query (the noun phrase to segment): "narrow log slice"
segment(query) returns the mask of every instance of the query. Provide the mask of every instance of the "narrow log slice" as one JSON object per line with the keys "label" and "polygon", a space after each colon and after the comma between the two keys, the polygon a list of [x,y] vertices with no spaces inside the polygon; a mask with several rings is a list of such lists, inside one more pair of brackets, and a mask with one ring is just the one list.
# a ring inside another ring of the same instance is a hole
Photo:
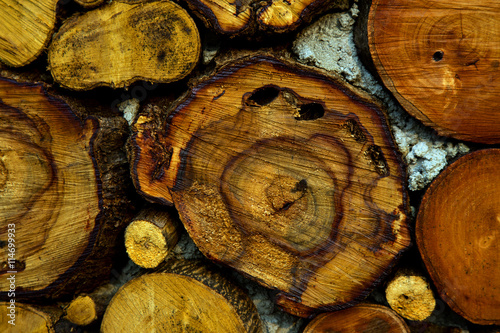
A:
{"label": "narrow log slice", "polygon": [[251,35],[258,31],[267,30],[278,32],[287,32],[293,30],[302,22],[310,20],[314,14],[326,11],[333,8],[346,10],[349,6],[349,2],[345,0],[328,0],[324,1],[316,0],[294,0],[288,1],[280,0],[265,2],[253,0],[234,1],[228,0],[186,0],[191,9],[204,21],[206,25],[220,33],[233,36],[242,35]]}
{"label": "narrow log slice", "polygon": [[62,315],[62,310],[55,306],[42,306],[38,307],[17,302],[12,303],[8,302],[0,302],[0,332],[7,333],[18,333],[22,332],[37,333],[55,333],[54,325]]}
{"label": "narrow log slice", "polygon": [[380,305],[370,304],[363,304],[343,310],[331,313],[320,314],[312,321],[308,324],[303,333],[382,333],[409,333],[410,331],[403,319],[389,308]]}
{"label": "narrow log slice", "polygon": [[369,45],[374,64],[384,83],[406,110],[426,124],[436,129],[439,134],[481,143],[500,143],[500,137],[500,46],[500,6],[497,0],[445,0],[441,1],[409,0],[402,5],[391,0],[374,0],[371,7],[367,26]]}
{"label": "narrow log slice", "polygon": [[103,0],[75,0],[78,4],[86,8],[90,8],[99,6],[100,5],[105,1]]}
{"label": "narrow log slice", "polygon": [[415,321],[422,321],[428,318],[432,313],[436,306],[436,301],[433,292],[427,279],[421,273],[407,269],[402,269],[396,273],[395,277],[388,283],[385,292],[387,301],[392,309],[401,316],[407,319]]}
{"label": "narrow log slice", "polygon": [[0,0],[0,21],[2,25],[0,29],[0,61],[10,66],[17,67],[27,65],[38,57],[45,47],[49,42],[54,29],[56,18],[56,7],[58,0]]}
{"label": "narrow log slice", "polygon": [[55,36],[49,48],[49,65],[55,81],[67,88],[77,90],[86,90],[99,86],[124,87],[137,80],[144,80],[158,82],[170,82],[182,79],[192,71],[198,61],[201,45],[198,30],[192,19],[184,9],[171,1],[137,2],[131,3],[114,1],[110,4],[68,19]]}
{"label": "narrow log slice", "polygon": [[499,262],[500,244],[500,175],[498,168],[500,164],[500,149],[486,149],[466,155],[452,164],[435,179],[425,194],[418,213],[416,228],[417,245],[431,277],[444,301],[456,312],[473,323],[482,324],[500,324],[500,266]]}
{"label": "narrow log slice", "polygon": [[254,305],[248,296],[240,289],[213,271],[206,268],[197,261],[170,264],[167,272],[154,273],[141,276],[124,285],[116,294],[106,310],[101,327],[102,333],[145,332],[231,332],[258,333],[263,332],[259,316]]}
{"label": "narrow log slice", "polygon": [[208,257],[231,266],[249,275],[266,286],[284,291],[277,300],[286,310],[305,317],[316,308],[337,308],[345,306],[364,296],[410,242],[406,219],[405,174],[382,112],[376,105],[322,76],[289,67],[273,59],[258,57],[239,61],[222,69],[218,74],[194,88],[191,94],[176,107],[164,125],[150,118],[151,113],[138,117],[131,143],[133,167],[132,172],[139,190],[150,199],[165,203],[173,201],[187,230],[201,251]]}
{"label": "narrow log slice", "polygon": [[125,121],[119,117],[102,119],[90,118],[81,121],[63,101],[47,95],[41,85],[22,85],[0,78],[0,218],[2,222],[0,229],[0,295],[4,296],[10,288],[8,278],[15,270],[16,300],[25,297],[56,297],[98,285],[110,273],[111,259],[118,234],[123,231],[128,218],[130,202],[124,193],[127,187],[125,178],[126,156],[121,150],[128,130]]}
{"label": "narrow log slice", "polygon": [[178,222],[170,211],[163,209],[150,208],[143,209],[133,220],[126,229],[125,236],[125,244],[126,250],[131,260],[136,264],[144,268],[155,268],[164,260],[170,251],[177,243],[179,236],[177,228]]}

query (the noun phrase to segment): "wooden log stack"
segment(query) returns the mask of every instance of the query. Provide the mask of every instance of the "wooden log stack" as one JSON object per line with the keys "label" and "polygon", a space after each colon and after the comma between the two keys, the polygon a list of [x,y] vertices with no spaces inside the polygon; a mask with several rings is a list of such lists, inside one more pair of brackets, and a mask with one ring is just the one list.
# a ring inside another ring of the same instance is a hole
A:
{"label": "wooden log stack", "polygon": [[[500,321],[500,130],[499,119],[500,5],[494,1],[356,0],[226,1],[117,0],[33,1],[0,0],[0,332],[9,332],[289,332],[459,332],[497,332]],[[358,5],[361,10],[355,38],[360,56],[397,102],[410,114],[441,135],[473,143],[471,153],[453,162],[422,192],[408,192],[406,163],[391,132],[387,105],[336,74],[300,63],[288,52],[298,30],[328,11],[350,11],[352,20],[358,17]],[[221,48],[213,61],[199,61],[209,38],[220,39]],[[288,318],[288,328],[276,318]]]}

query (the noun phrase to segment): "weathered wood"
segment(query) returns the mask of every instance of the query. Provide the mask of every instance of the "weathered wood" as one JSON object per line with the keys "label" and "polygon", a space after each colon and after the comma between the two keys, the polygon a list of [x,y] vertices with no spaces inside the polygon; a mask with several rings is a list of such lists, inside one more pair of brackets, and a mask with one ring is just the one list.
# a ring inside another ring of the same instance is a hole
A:
{"label": "weathered wood", "polygon": [[453,310],[472,322],[479,324],[500,324],[500,266],[499,262],[500,244],[498,240],[500,235],[500,173],[497,169],[500,164],[500,149],[486,149],[466,155],[452,164],[435,179],[425,194],[418,213],[416,231],[417,244],[426,266],[442,298]]}
{"label": "weathered wood", "polygon": [[98,319],[102,317],[110,301],[118,289],[118,286],[114,284],[109,283],[100,287],[89,294],[82,294],[72,300],[64,310],[65,314],[65,319],[77,325],[82,326],[90,325]]}
{"label": "weathered wood", "polygon": [[425,276],[413,269],[404,268],[399,270],[395,275],[388,283],[385,292],[387,301],[392,309],[401,316],[407,319],[415,321],[422,321],[428,318],[432,313],[437,305],[430,285]]}
{"label": "weathered wood", "polygon": [[201,46],[199,34],[195,23],[185,10],[175,3],[169,1],[135,2],[131,3],[114,1],[112,3],[81,15],[76,15],[67,20],[54,37],[49,49],[48,59],[50,69],[55,81],[64,87],[76,90],[86,90],[99,86],[124,87],[137,80],[142,80],[165,83],[182,79],[192,71],[198,60]]}
{"label": "weathered wood", "polygon": [[170,251],[177,243],[179,237],[177,217],[169,210],[157,207],[146,207],[133,220],[126,229],[125,236],[125,244],[126,250],[131,260],[136,264],[144,268],[155,268],[164,260]]}
{"label": "weathered wood", "polygon": [[186,0],[189,6],[204,22],[209,27],[217,32],[231,36],[252,35],[258,31],[288,32],[298,27],[301,23],[310,21],[314,15],[334,8],[340,10],[348,8],[349,4],[347,0],[328,0],[324,1],[314,0],[296,0],[284,1],[280,0],[276,1],[264,2],[252,0],[235,1],[225,0]]}
{"label": "weathered wood", "polygon": [[318,315],[314,320],[309,323],[303,333],[328,333],[332,332],[339,333],[410,333],[405,321],[389,308],[380,305],[372,304],[362,304],[343,310],[331,313],[326,313]]}
{"label": "weathered wood", "polygon": [[144,275],[132,280],[120,289],[113,298],[105,313],[101,328],[102,333],[119,332],[152,332],[156,331],[169,332],[231,332],[258,333],[263,332],[259,316],[253,303],[244,292],[214,271],[198,261],[175,261],[164,265],[163,271]]}
{"label": "weathered wood", "polygon": [[75,0],[78,4],[86,8],[89,8],[96,7],[104,3],[104,0]]}
{"label": "weathered wood", "polygon": [[117,237],[130,219],[132,205],[127,195],[130,186],[126,176],[127,161],[122,147],[129,131],[125,121],[118,117],[105,118],[97,117],[80,118],[62,101],[48,95],[41,85],[20,84],[0,78],[0,221],[1,258],[0,289],[2,297],[8,293],[9,283],[5,277],[16,271],[16,299],[43,297],[56,297],[92,288],[101,283],[109,274]]}
{"label": "weathered wood", "polygon": [[407,1],[402,5],[391,0],[373,0],[369,15],[367,29],[369,45],[374,64],[384,83],[406,110],[426,124],[436,129],[439,134],[481,143],[500,143],[500,79],[500,7],[496,0],[448,0],[440,1],[414,0]]}
{"label": "weathered wood", "polygon": [[165,203],[174,203],[188,232],[202,252],[208,257],[231,266],[269,287],[282,290],[277,301],[287,311],[304,317],[317,309],[337,309],[363,298],[410,242],[406,219],[405,174],[381,108],[370,101],[349,91],[342,84],[329,81],[326,77],[291,67],[271,58],[256,57],[239,61],[222,69],[219,73],[195,87],[190,95],[180,102],[164,123],[153,107],[138,117],[130,144],[132,173],[137,189],[150,200]]}
{"label": "weathered wood", "polygon": [[49,42],[54,29],[56,18],[56,7],[58,0],[25,0],[21,1],[13,0],[0,0],[0,20],[1,24],[0,33],[0,61],[10,66],[17,67],[27,65],[37,58]]}
{"label": "weathered wood", "polygon": [[40,306],[25,304],[18,302],[9,302],[0,302],[0,331],[4,333],[32,332],[37,333],[55,333],[56,331],[54,327],[55,323],[62,317],[63,310],[56,306]]}

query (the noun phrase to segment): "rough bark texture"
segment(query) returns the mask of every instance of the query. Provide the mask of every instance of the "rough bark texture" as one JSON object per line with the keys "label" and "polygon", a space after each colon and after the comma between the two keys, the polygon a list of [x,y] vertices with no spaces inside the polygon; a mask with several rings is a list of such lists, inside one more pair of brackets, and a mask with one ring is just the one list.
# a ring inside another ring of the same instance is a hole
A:
{"label": "rough bark texture", "polygon": [[55,36],[49,48],[49,65],[55,81],[67,88],[77,90],[86,90],[99,86],[124,87],[137,80],[160,82],[170,82],[180,80],[190,73],[198,61],[201,45],[198,30],[192,19],[184,9],[170,1],[137,2],[132,3],[114,1],[110,4],[68,19]]}
{"label": "rough bark texture", "polygon": [[288,32],[294,29],[302,23],[310,21],[314,15],[332,9],[348,9],[348,0],[329,0],[325,1],[311,0],[301,0],[260,2],[253,0],[234,1],[226,0],[186,0],[191,9],[205,22],[205,24],[219,33],[225,34],[230,36],[251,35],[258,31]]}
{"label": "rough bark texture", "polygon": [[178,229],[178,219],[172,210],[168,210],[164,208],[155,208],[149,207],[142,210],[133,220],[126,229],[125,236],[125,245],[128,255],[135,264],[145,268],[155,268],[164,260],[170,251],[177,243],[179,236]]}
{"label": "rough bark texture", "polygon": [[500,244],[498,240],[500,235],[500,175],[498,168],[500,161],[500,149],[485,149],[464,156],[451,165],[434,181],[426,192],[419,210],[416,228],[417,244],[430,275],[443,299],[453,310],[472,322],[479,324],[500,324],[500,267],[499,262]]}
{"label": "rough bark texture", "polygon": [[443,1],[411,0],[402,5],[390,0],[374,0],[371,7],[367,26],[369,46],[375,66],[384,83],[408,112],[436,130],[440,134],[460,139],[483,143],[500,143],[500,111],[500,48],[498,44],[500,37],[500,8],[496,0],[483,1],[477,0]]}
{"label": "rough bark texture", "polygon": [[187,230],[206,257],[225,263],[252,277],[266,286],[282,290],[277,302],[290,313],[306,316],[316,309],[331,309],[343,307],[365,296],[398,256],[410,243],[406,219],[405,177],[399,156],[395,149],[383,114],[378,106],[322,76],[289,67],[273,59],[258,57],[240,61],[224,68],[215,76],[195,87],[190,95],[178,104],[164,124],[151,112],[139,116],[131,142],[132,174],[138,190],[152,200],[164,203],[174,203]]}
{"label": "rough bark texture", "polygon": [[364,304],[336,312],[323,314],[319,315],[305,328],[304,333],[329,333],[333,332],[338,333],[408,333],[410,332],[403,319],[389,308],[383,306],[371,304]]}
{"label": "rough bark texture", "polygon": [[[109,274],[117,237],[130,218],[131,204],[127,196],[130,189],[126,174],[126,158],[122,147],[127,134],[126,122],[121,118],[89,117],[83,120],[75,115],[68,105],[56,98],[49,96],[41,85],[18,84],[12,81],[0,79],[0,215],[2,222],[0,228],[1,252],[0,290],[3,297],[10,286],[5,277],[16,270],[16,299],[44,297],[59,297],[63,295],[89,289],[103,282]],[[6,241],[10,238],[15,240],[15,253]]]}
{"label": "rough bark texture", "polygon": [[172,332],[233,332],[258,333],[262,332],[262,326],[254,305],[248,296],[240,289],[201,262],[195,261],[174,261],[164,265],[160,272],[144,275],[131,281],[121,288],[113,298],[105,313],[101,328],[102,333],[117,332],[147,332],[151,331]]}
{"label": "rough bark texture", "polygon": [[17,67],[27,65],[38,57],[50,40],[56,21],[56,7],[58,0],[25,0],[21,1],[13,0],[0,0],[0,22],[2,22],[0,30],[0,61],[10,66]]}

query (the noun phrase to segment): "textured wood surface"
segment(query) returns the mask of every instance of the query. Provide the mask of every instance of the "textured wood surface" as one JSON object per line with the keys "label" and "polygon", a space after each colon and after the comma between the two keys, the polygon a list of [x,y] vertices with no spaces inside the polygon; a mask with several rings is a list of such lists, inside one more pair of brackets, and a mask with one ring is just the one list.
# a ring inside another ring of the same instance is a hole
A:
{"label": "textured wood surface", "polygon": [[123,87],[137,80],[160,82],[170,82],[182,79],[191,72],[197,63],[201,47],[199,33],[193,20],[183,8],[171,1],[136,2],[132,3],[113,1],[112,3],[67,20],[55,36],[49,48],[48,60],[50,69],[55,81],[64,87],[76,90],[87,90],[99,86]]}
{"label": "textured wood surface", "polygon": [[380,305],[370,304],[362,304],[351,308],[331,313],[326,313],[318,315],[313,321],[308,324],[303,333],[394,333],[408,333],[410,332],[403,319],[389,308]]}
{"label": "textured wood surface", "polygon": [[480,0],[440,1],[412,0],[401,3],[390,0],[374,0],[370,12],[367,29],[370,49],[375,66],[384,83],[407,111],[428,125],[436,129],[440,134],[460,139],[483,143],[500,143],[500,3],[495,0],[484,1]]}
{"label": "textured wood surface", "polygon": [[27,65],[38,57],[50,40],[56,20],[56,7],[58,0],[0,0],[0,42],[0,61],[10,66],[17,67]]}
{"label": "textured wood surface", "polygon": [[190,95],[175,108],[164,124],[153,112],[143,114],[138,118],[130,145],[132,149],[132,172],[137,189],[150,200],[166,203],[174,203],[188,232],[203,253],[208,257],[238,269],[266,286],[282,290],[277,302],[290,313],[306,316],[318,308],[339,308],[362,298],[410,242],[406,221],[405,177],[382,111],[375,105],[322,76],[290,68],[272,58],[253,58],[224,68],[217,75],[195,87]]}
{"label": "textured wood surface", "polygon": [[261,321],[253,303],[244,292],[221,276],[197,261],[175,262],[165,265],[168,271],[143,275],[131,281],[121,288],[113,298],[105,313],[101,328],[102,333],[119,332],[213,332],[255,333],[262,333]]}
{"label": "textured wood surface", "polygon": [[498,169],[500,162],[500,149],[485,149],[464,156],[451,165],[434,180],[424,197],[418,213],[416,229],[417,244],[427,268],[442,298],[453,310],[472,322],[479,324],[500,324],[500,241],[500,173]]}
{"label": "textured wood surface", "polygon": [[[60,293],[75,292],[83,288],[100,283],[99,278],[105,278],[111,268],[111,255],[116,237],[123,229],[130,203],[126,198],[126,192],[124,168],[126,160],[122,147],[126,129],[123,119],[117,118],[104,119],[92,118],[82,120],[63,102],[48,95],[41,85],[18,84],[12,81],[0,79],[0,218],[2,222],[0,229],[1,249],[0,291],[4,297],[9,288],[8,271],[16,271],[16,298],[44,296],[57,297]],[[7,245],[8,234],[15,240],[14,260],[8,261],[10,249]]]}

